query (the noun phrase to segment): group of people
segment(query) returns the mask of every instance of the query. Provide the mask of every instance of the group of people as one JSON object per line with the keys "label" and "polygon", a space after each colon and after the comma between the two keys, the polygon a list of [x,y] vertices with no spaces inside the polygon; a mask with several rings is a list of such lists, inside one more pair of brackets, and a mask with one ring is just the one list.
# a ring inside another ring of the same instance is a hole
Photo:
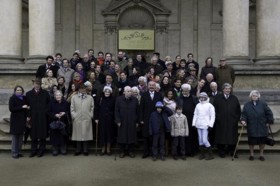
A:
{"label": "group of people", "polygon": [[46,138],[50,137],[52,152],[54,156],[67,154],[67,145],[70,140],[76,142],[75,156],[82,154],[86,156],[89,154],[89,142],[95,137],[101,148],[100,155],[112,155],[111,146],[116,142],[120,149],[119,157],[123,158],[126,156],[135,157],[134,151],[135,145],[139,143],[139,138],[143,139],[143,158],[151,156],[154,161],[158,159],[164,160],[170,152],[176,161],[180,156],[184,161],[187,156],[193,156],[200,151],[199,159],[210,160],[214,158],[212,151],[213,146],[217,147],[218,155],[223,158],[228,154],[233,155],[238,135],[238,123],[247,126],[250,151],[250,160],[254,160],[254,145],[260,145],[260,160],[264,161],[264,140],[268,134],[267,126],[273,123],[273,115],[266,103],[260,100],[260,93],[254,89],[250,94],[250,101],[246,103],[242,111],[237,97],[232,94],[232,86],[235,80],[234,69],[227,64],[225,58],[221,58],[219,66],[215,68],[212,57],[208,57],[205,61],[205,65],[199,70],[199,64],[193,60],[193,54],[189,53],[186,60],[177,55],[174,63],[169,55],[164,61],[160,59],[160,54],[155,51],[150,62],[146,62],[145,57],[139,54],[135,59],[128,58],[123,51],[119,51],[116,58],[110,53],[98,52],[98,56],[94,57],[94,52],[91,48],[82,58],[79,51],[75,51],[72,58],[68,60],[58,53],[54,56],[47,56],[46,64],[39,66],[33,84],[33,89],[24,94],[23,86],[15,86],[13,95],[8,102],[11,113],[12,157],[16,159],[22,157],[21,148],[24,133],[29,130],[31,138],[31,152],[29,157],[43,157],[46,147]]}

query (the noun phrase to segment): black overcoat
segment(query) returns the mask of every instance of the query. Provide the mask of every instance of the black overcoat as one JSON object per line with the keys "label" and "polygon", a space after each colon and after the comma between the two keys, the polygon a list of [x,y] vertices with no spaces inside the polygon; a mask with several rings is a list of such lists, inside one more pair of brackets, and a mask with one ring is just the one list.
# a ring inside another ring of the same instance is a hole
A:
{"label": "black overcoat", "polygon": [[9,102],[9,109],[11,113],[10,118],[10,133],[13,134],[23,134],[25,130],[26,121],[27,115],[27,109],[22,108],[23,105],[27,104],[26,98],[24,95],[22,100],[15,95],[14,95],[10,97]]}
{"label": "black overcoat", "polygon": [[144,95],[141,96],[140,105],[140,121],[143,121],[144,123],[142,126],[142,134],[145,138],[149,137],[149,122],[151,114],[151,113],[155,111],[156,109],[155,104],[156,106],[156,102],[161,101],[161,102],[163,101],[163,97],[162,97],[161,93],[157,92],[154,92],[154,97],[152,100],[149,91],[146,92],[142,94]]}
{"label": "black overcoat", "polygon": [[241,111],[240,105],[239,101],[237,97],[233,95],[230,95],[228,99],[225,98],[224,94],[220,94],[216,96],[213,104],[215,108],[216,116],[216,120],[215,125],[216,123],[215,132],[215,140],[216,144],[225,144],[231,145],[236,144],[238,136],[238,123],[240,119]]}
{"label": "black overcoat", "polygon": [[108,97],[102,96],[101,100],[100,98],[100,102],[97,106],[96,113],[96,118],[99,122],[98,123],[98,127],[99,133],[98,131],[99,137],[99,142],[101,146],[105,145],[105,143],[112,143],[114,140],[114,134],[117,133],[113,130],[116,128],[114,124],[115,124],[114,120],[115,100],[113,96],[112,95]]}
{"label": "black overcoat", "polygon": [[127,98],[123,95],[117,98],[115,106],[115,122],[117,123],[121,123],[121,125],[118,129],[118,137],[117,139],[118,143],[127,144],[131,144],[136,143],[136,124],[139,123],[138,117],[139,109],[139,104],[138,100],[134,97]]}
{"label": "black overcoat", "polygon": [[30,107],[31,127],[31,139],[45,139],[48,135],[48,127],[49,123],[48,118],[48,110],[50,99],[49,93],[45,90],[41,89],[37,94],[34,89],[32,89],[26,93],[27,102]]}

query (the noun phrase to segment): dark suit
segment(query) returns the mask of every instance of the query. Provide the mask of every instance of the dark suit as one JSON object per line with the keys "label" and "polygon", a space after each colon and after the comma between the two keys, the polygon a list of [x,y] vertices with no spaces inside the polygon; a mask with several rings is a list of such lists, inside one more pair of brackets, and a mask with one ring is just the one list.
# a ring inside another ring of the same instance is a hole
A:
{"label": "dark suit", "polygon": [[154,97],[155,98],[151,99],[150,92],[148,91],[144,93],[143,94],[141,97],[140,106],[140,121],[145,123],[143,124],[142,125],[142,133],[144,140],[144,155],[148,155],[150,146],[149,143],[149,122],[151,113],[156,110],[156,108],[155,106],[157,101],[163,101],[163,98],[160,92],[154,92]]}
{"label": "dark suit", "polygon": [[37,78],[42,78],[46,76],[46,72],[48,69],[52,70],[53,74],[53,77],[57,77],[57,73],[59,69],[59,67],[55,65],[52,65],[48,67],[47,66],[45,63],[44,65],[40,65],[37,70],[36,75]]}

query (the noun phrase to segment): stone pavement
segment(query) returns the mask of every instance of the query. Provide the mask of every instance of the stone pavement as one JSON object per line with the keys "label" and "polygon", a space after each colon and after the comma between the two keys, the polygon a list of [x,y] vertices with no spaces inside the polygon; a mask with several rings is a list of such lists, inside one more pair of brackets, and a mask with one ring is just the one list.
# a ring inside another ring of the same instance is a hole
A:
{"label": "stone pavement", "polygon": [[64,156],[54,157],[48,154],[41,158],[36,157],[32,158],[27,158],[28,154],[24,154],[25,157],[15,160],[10,157],[10,153],[6,152],[0,152],[0,186],[7,186],[20,185],[37,186],[61,186],[65,185],[69,186],[76,185],[82,186],[93,185],[103,185],[107,186],[114,185],[130,186],[139,185],[149,185],[163,186],[167,185],[174,186],[196,185],[219,186],[227,185],[264,186],[276,186],[280,185],[280,178],[279,174],[280,166],[280,157],[278,153],[274,153],[266,154],[266,159],[263,163],[257,159],[253,161],[248,161],[248,154],[241,154],[238,159],[232,161],[230,157],[222,159],[218,157],[210,161],[202,160],[198,160],[197,157],[189,158],[185,161],[181,160],[176,161],[170,158],[163,162],[160,159],[154,162],[150,159],[142,159],[138,153],[135,159],[127,157],[123,159],[117,158],[116,162],[113,156],[96,156],[92,154],[87,157],[83,156],[75,157],[71,154]]}

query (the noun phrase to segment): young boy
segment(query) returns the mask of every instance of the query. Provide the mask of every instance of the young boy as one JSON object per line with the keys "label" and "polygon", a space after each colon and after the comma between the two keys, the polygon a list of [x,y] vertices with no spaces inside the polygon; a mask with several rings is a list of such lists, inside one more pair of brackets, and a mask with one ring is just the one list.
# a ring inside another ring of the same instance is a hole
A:
{"label": "young boy", "polygon": [[[172,111],[169,108],[165,107],[164,106],[162,102],[158,101],[155,106],[156,107],[156,111],[152,112],[149,123],[149,130],[150,136],[151,134],[153,138],[152,151],[152,158],[155,162],[158,157],[158,149],[159,151],[159,158],[164,161],[165,159],[164,155],[165,155],[164,143],[165,141],[165,132],[171,131],[170,130],[170,123],[168,117],[172,115]],[[159,146],[159,150],[158,148]]]}
{"label": "young boy", "polygon": [[173,137],[172,144],[172,151],[173,159],[175,160],[179,159],[177,157],[177,152],[178,144],[180,144],[180,148],[181,158],[184,160],[186,160],[185,151],[185,137],[188,136],[189,132],[187,119],[185,115],[183,114],[182,113],[182,107],[178,106],[176,108],[176,113],[170,117],[171,129],[171,136]]}

